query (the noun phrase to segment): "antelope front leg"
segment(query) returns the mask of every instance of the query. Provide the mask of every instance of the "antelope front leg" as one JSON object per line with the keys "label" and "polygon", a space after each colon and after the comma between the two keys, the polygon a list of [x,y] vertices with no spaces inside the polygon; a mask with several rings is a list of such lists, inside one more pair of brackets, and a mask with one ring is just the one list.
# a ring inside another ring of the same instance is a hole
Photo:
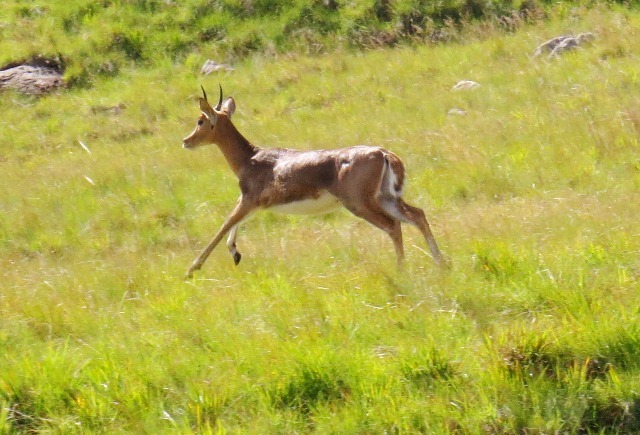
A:
{"label": "antelope front leg", "polygon": [[229,230],[233,228],[244,218],[245,218],[252,208],[246,204],[244,204],[241,197],[236,207],[226,220],[220,229],[211,241],[194,261],[193,263],[187,272],[185,278],[190,278],[193,276],[193,272],[200,269],[212,251],[218,244]]}
{"label": "antelope front leg", "polygon": [[241,259],[241,255],[238,251],[236,245],[236,239],[239,223],[231,228],[226,244],[233,257],[235,265],[238,265]]}

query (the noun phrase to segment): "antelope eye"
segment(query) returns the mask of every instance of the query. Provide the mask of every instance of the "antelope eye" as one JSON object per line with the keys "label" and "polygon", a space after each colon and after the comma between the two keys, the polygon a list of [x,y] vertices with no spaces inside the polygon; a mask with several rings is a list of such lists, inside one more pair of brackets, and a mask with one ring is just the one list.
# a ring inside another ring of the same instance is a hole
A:
{"label": "antelope eye", "polygon": [[203,120],[201,119],[199,119],[197,123],[200,127],[203,123]]}

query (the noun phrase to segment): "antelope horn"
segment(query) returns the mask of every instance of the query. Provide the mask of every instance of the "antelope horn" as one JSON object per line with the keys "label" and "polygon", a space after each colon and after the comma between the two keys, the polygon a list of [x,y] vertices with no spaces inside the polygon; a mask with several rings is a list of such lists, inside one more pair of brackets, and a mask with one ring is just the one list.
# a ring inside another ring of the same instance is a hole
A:
{"label": "antelope horn", "polygon": [[207,101],[207,97],[206,92],[203,86],[201,85],[202,90],[203,92],[204,100]]}
{"label": "antelope horn", "polygon": [[219,97],[219,101],[216,107],[215,108],[216,111],[218,111],[221,109],[223,98],[223,93],[221,85],[219,84],[220,93]]}

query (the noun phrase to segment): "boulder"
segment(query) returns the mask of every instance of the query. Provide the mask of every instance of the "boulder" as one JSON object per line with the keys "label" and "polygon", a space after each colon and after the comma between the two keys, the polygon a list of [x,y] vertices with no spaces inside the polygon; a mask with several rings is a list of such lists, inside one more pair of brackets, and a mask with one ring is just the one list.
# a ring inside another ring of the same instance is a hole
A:
{"label": "boulder", "polygon": [[13,89],[25,94],[34,95],[41,95],[47,93],[64,86],[62,67],[58,61],[41,58],[35,58],[23,63],[13,63],[0,68],[0,89]]}

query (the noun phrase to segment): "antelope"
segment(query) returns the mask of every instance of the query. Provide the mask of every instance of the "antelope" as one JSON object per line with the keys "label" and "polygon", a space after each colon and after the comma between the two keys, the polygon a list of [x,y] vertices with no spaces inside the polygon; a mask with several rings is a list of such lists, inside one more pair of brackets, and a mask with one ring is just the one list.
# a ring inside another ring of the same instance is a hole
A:
{"label": "antelope", "polygon": [[437,264],[443,265],[443,258],[423,211],[404,202],[402,196],[405,179],[405,170],[402,161],[393,153],[380,147],[362,145],[338,149],[305,151],[279,148],[260,148],[251,143],[239,132],[231,121],[237,105],[231,96],[224,99],[221,85],[218,104],[212,108],[207,99],[206,92],[202,86],[203,97],[199,99],[200,116],[193,132],[183,139],[183,148],[192,149],[205,144],[217,144],[228,164],[238,179],[241,193],[236,205],[213,238],[188,269],[186,278],[191,278],[194,272],[201,268],[212,251],[228,232],[226,243],[236,265],[241,261],[241,255],[236,246],[237,227],[258,209],[269,209],[277,212],[297,214],[317,214],[330,212],[338,208],[343,207],[387,233],[393,241],[398,264],[402,264],[404,257],[401,223],[411,223],[421,231]]}

